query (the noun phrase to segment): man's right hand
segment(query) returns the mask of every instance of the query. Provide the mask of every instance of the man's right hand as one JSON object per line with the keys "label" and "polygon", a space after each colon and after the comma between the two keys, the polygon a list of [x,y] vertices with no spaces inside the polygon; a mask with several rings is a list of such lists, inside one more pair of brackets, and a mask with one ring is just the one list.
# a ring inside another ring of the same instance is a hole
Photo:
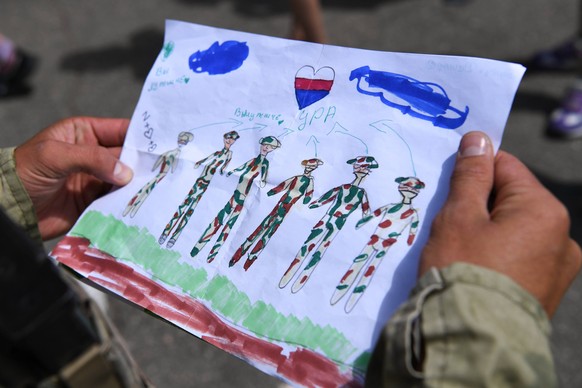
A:
{"label": "man's right hand", "polygon": [[[421,257],[419,272],[419,277],[432,267],[441,268],[457,262],[464,262],[488,268],[507,275],[537,298],[550,317],[554,314],[562,297],[580,269],[582,262],[582,253],[577,243],[570,238],[569,232],[570,222],[567,210],[536,178],[517,158],[501,150],[495,158],[490,141],[484,133],[472,132],[465,135],[461,141],[455,167],[451,180],[449,197],[433,223],[430,237]],[[492,208],[488,206],[492,191],[494,195]]]}

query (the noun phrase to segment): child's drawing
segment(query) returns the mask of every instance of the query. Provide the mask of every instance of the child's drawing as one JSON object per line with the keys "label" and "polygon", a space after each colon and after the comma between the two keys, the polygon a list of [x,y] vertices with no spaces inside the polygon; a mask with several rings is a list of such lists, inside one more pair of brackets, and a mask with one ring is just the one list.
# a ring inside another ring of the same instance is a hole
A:
{"label": "child's drawing", "polygon": [[202,73],[206,72],[210,75],[226,74],[240,68],[249,55],[249,48],[245,42],[231,41],[226,41],[220,44],[216,41],[207,50],[197,51],[190,56],[189,61],[189,66],[192,71],[196,73]]}
{"label": "child's drawing", "polygon": [[381,217],[377,226],[369,241],[360,254],[354,259],[352,264],[341,279],[331,299],[331,305],[336,304],[348,291],[366,264],[366,270],[359,280],[345,306],[345,311],[349,313],[354,307],[366,289],[388,250],[397,240],[408,226],[409,230],[407,244],[412,245],[417,232],[419,221],[417,210],[412,207],[412,201],[426,185],[416,177],[398,177],[395,182],[399,183],[398,190],[402,197],[402,202],[388,204],[377,209],[371,214],[361,219],[356,225],[357,230],[375,217]]}
{"label": "child's drawing", "polygon": [[[114,190],[93,203],[54,252],[60,263],[159,317],[293,385],[307,387],[363,387],[370,358],[383,327],[414,286],[419,253],[429,236],[428,227],[446,197],[447,183],[461,136],[474,128],[485,129],[497,150],[517,86],[524,71],[523,66],[478,58],[382,52],[300,42],[168,20],[163,46],[144,84],[119,159],[135,171],[134,182]],[[371,209],[368,200],[379,203]],[[373,180],[365,181],[372,170]]]}
{"label": "child's drawing", "polygon": [[251,189],[254,180],[260,175],[260,186],[264,187],[266,183],[268,171],[269,163],[266,157],[268,153],[282,146],[278,139],[273,136],[268,136],[258,140],[261,145],[259,155],[226,174],[229,176],[234,172],[241,172],[238,184],[231,198],[208,226],[198,241],[192,249],[190,253],[192,257],[195,257],[218,231],[224,224],[224,226],[215,244],[212,248],[207,258],[207,262],[212,262],[232,229],[242,211],[245,200]]}
{"label": "child's drawing", "polygon": [[335,71],[330,67],[324,67],[320,68],[316,71],[314,67],[306,65],[299,69],[295,76],[295,90],[296,98],[299,108],[303,109],[324,98],[330,93],[335,77]]}
{"label": "child's drawing", "polygon": [[369,205],[366,192],[360,186],[371,170],[378,168],[378,164],[373,156],[362,156],[346,161],[353,166],[353,172],[356,177],[351,183],[342,185],[331,189],[318,199],[310,204],[308,208],[316,208],[333,202],[322,219],[313,227],[308,237],[280,281],[279,287],[284,288],[295,275],[304,260],[317,245],[317,248],[310,260],[292,286],[292,292],[295,293],[303,287],[335,237],[342,228],[350,215],[361,205],[363,216],[367,216],[369,212]]}
{"label": "child's drawing", "polygon": [[244,265],[244,269],[248,270],[264,249],[283,221],[286,216],[297,201],[303,197],[303,203],[306,204],[311,200],[314,188],[313,178],[310,174],[318,167],[324,163],[320,159],[315,158],[307,160],[303,160],[301,164],[305,167],[302,175],[292,177],[282,182],[277,186],[269,191],[267,195],[271,196],[286,190],[286,191],[272,210],[250,236],[246,239],[233,256],[229,263],[230,266],[235,265],[247,252],[254,243],[258,240],[254,247],[251,251]]}
{"label": "child's drawing", "polygon": [[[349,78],[351,80],[357,79],[356,89],[362,94],[379,97],[382,103],[390,107],[398,109],[404,114],[408,114],[413,117],[429,121],[435,126],[448,129],[455,129],[461,126],[465,121],[469,112],[468,106],[462,111],[450,105],[451,101],[443,87],[435,83],[419,81],[415,79],[404,75],[387,72],[371,70],[369,66],[363,66],[352,71]],[[447,117],[448,111],[452,112],[453,117]]]}
{"label": "child's drawing", "polygon": [[178,148],[166,152],[159,156],[152,169],[153,172],[158,167],[160,167],[158,174],[141,188],[129,202],[123,212],[123,216],[129,215],[133,218],[143,203],[147,198],[151,192],[157,185],[166,176],[168,172],[174,172],[178,162],[181,148],[189,143],[194,138],[191,132],[181,132],[178,136]]}
{"label": "child's drawing", "polygon": [[181,203],[171,219],[166,226],[158,240],[159,244],[163,244],[174,228],[175,229],[167,243],[167,247],[171,248],[179,237],[188,222],[201,198],[206,191],[212,178],[218,169],[221,175],[222,175],[230,162],[232,157],[232,152],[230,148],[239,137],[237,131],[231,131],[223,134],[223,140],[224,146],[222,150],[217,151],[194,164],[194,169],[198,168],[202,164],[207,163],[202,172],[191,188],[183,202]]}

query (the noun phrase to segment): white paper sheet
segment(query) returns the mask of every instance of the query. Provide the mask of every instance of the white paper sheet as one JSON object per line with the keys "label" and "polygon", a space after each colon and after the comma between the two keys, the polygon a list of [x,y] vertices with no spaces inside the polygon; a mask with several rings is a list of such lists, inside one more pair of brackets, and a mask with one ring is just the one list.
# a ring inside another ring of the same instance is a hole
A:
{"label": "white paper sheet", "polygon": [[487,132],[498,149],[523,66],[476,58],[380,52],[304,43],[168,20],[164,45],[147,79],[133,115],[121,159],[135,170],[132,182],[95,202],[53,252],[56,258],[84,276],[202,338],[295,385],[313,386],[362,385],[370,353],[384,325],[414,284],[418,257],[428,237],[431,221],[446,198],[448,181],[461,135],[474,129]]}

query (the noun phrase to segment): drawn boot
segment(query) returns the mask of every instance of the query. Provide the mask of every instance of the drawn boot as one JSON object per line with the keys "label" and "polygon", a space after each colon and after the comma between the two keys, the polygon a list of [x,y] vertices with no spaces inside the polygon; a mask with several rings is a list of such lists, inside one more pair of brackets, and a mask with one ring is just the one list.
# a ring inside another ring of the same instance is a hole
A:
{"label": "drawn boot", "polygon": [[244,253],[244,251],[243,253],[244,248],[242,244],[237,250],[229,262],[229,267],[231,267],[235,265],[240,259]]}
{"label": "drawn boot", "polygon": [[354,259],[352,265],[348,269],[341,279],[334,292],[330,301],[330,305],[335,305],[348,291],[356,279],[369,258],[369,254],[364,251]]}
{"label": "drawn boot", "polygon": [[[351,295],[347,302],[344,310],[347,313],[351,312],[371,282],[373,276],[376,272],[379,267],[384,256],[385,256],[388,251],[384,250],[379,252],[378,252],[368,265],[366,269],[358,282],[356,286],[353,290]],[[393,242],[389,245],[391,245],[395,242]]]}
{"label": "drawn boot", "polygon": [[163,245],[166,240],[168,236],[168,235],[163,234],[161,235],[160,236],[158,240],[159,245]]}
{"label": "drawn boot", "polygon": [[318,249],[313,255],[311,259],[294,283],[291,290],[292,293],[296,293],[306,284],[315,268],[320,261],[322,256],[322,252]]}
{"label": "drawn boot", "polygon": [[244,267],[245,271],[247,271],[255,261],[256,260],[258,256],[256,255],[251,255],[253,256],[249,256],[245,262]]}
{"label": "drawn boot", "polygon": [[166,245],[167,248],[170,249],[173,247],[176,241],[176,239],[172,238],[171,237],[168,241],[168,243]]}

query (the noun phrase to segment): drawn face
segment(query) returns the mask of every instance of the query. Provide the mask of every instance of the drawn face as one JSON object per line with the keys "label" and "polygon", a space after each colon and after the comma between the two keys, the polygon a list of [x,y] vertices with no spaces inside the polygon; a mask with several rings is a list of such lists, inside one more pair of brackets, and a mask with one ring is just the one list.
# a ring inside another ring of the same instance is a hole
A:
{"label": "drawn face", "polygon": [[353,167],[353,171],[355,175],[359,177],[368,175],[370,172],[370,170],[369,165],[365,164],[354,164]]}
{"label": "drawn face", "polygon": [[260,151],[261,149],[260,153],[263,155],[266,155],[278,147],[272,145],[266,144],[261,144]]}
{"label": "drawn face", "polygon": [[410,200],[416,197],[421,189],[424,187],[424,184],[418,180],[413,178],[409,178],[404,180],[399,183],[398,189],[401,195],[406,199]]}
{"label": "drawn face", "polygon": [[229,147],[236,142],[237,139],[233,137],[225,137],[224,139],[224,143],[225,147]]}
{"label": "drawn face", "polygon": [[178,136],[178,144],[180,147],[184,146],[189,143],[190,143],[190,140],[192,140],[192,135],[187,133],[183,133],[185,134],[180,134],[180,136]]}
{"label": "drawn face", "polygon": [[320,160],[315,158],[313,159],[305,160],[301,163],[304,167],[304,173],[306,174],[310,173],[319,167],[319,166],[324,163]]}

